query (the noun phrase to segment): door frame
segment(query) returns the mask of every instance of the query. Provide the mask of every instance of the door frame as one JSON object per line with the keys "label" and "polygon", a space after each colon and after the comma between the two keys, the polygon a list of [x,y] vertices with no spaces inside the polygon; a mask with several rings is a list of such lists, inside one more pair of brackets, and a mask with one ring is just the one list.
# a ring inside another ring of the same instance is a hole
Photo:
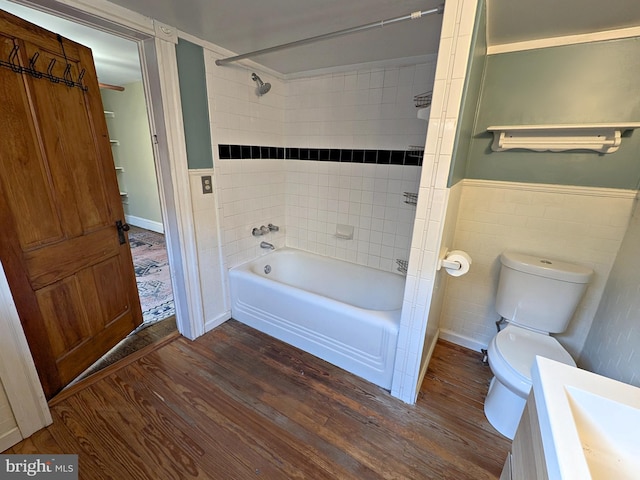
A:
{"label": "door frame", "polygon": [[[179,332],[192,340],[205,333],[205,323],[190,186],[176,59],[177,29],[103,0],[12,0],[16,3],[132,40],[138,44],[150,127],[153,137],[154,159],[159,190],[162,215],[176,311],[176,321]],[[12,359],[20,368],[0,369],[0,380],[5,387],[12,409],[21,416],[14,414],[24,438],[52,422],[44,396],[40,400],[41,386],[37,375],[27,374],[34,365],[17,313],[0,318],[1,329],[12,333],[5,338],[15,355]],[[0,313],[15,311],[12,295],[7,283],[0,281]],[[7,365],[3,354],[0,363]],[[2,269],[0,279],[5,277]],[[25,398],[31,394],[30,402]]]}

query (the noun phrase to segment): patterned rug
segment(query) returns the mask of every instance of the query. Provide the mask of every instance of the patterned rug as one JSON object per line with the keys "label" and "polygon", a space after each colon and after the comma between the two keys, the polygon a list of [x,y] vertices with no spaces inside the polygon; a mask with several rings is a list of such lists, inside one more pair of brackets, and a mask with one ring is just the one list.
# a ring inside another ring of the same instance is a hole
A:
{"label": "patterned rug", "polygon": [[143,324],[152,324],[175,314],[169,267],[167,257],[164,235],[158,233],[132,226],[129,232],[129,239],[133,260],[140,300],[143,313]]}

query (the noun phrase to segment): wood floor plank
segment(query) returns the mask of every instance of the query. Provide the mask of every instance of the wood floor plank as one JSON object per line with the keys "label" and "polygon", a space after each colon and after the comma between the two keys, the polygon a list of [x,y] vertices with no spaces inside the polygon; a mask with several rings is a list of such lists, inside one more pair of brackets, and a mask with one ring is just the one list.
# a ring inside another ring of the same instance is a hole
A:
{"label": "wood floor plank", "polygon": [[317,358],[232,320],[192,342],[180,336],[141,356],[76,389],[51,408],[54,424],[15,446],[6,453],[79,453],[81,479],[244,479],[248,478],[283,479],[493,479],[499,476],[511,442],[496,433],[484,417],[482,406],[491,372],[481,361],[481,354],[439,340],[416,405],[408,405],[396,399],[386,391]]}
{"label": "wood floor plank", "polygon": [[[189,380],[190,396],[191,400],[207,406],[207,414],[215,416],[215,421],[223,423],[226,429],[235,431],[240,439],[250,438],[254,447],[259,447],[264,457],[276,456],[281,467],[287,470],[288,478],[309,478],[299,465],[291,465],[288,459],[291,453],[308,458],[310,462],[315,463],[316,470],[309,472],[320,478],[334,478],[335,465],[326,464],[321,456],[311,449],[309,444],[300,443],[291,438],[292,423],[279,424],[271,414],[269,424],[265,425],[262,414],[253,405],[258,396],[256,387],[251,387],[242,375],[238,375],[236,371],[227,373],[236,380],[232,383],[226,382],[221,374],[211,378],[207,371],[215,367],[206,363],[206,358],[192,358],[187,362],[178,362],[175,355],[172,367],[179,367],[175,370],[164,369],[163,373],[169,375],[174,383],[174,389],[181,388],[179,384],[189,372],[193,372],[194,364],[200,366]],[[178,350],[181,342],[176,342],[175,346]],[[326,474],[322,474],[323,470],[328,470]],[[211,418],[205,420],[211,422]]]}

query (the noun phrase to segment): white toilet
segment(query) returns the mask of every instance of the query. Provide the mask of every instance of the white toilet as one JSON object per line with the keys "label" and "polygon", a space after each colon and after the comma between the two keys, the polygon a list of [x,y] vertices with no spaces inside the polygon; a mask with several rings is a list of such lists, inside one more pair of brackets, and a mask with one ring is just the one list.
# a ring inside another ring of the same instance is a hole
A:
{"label": "white toilet", "polygon": [[494,375],[484,405],[485,414],[490,423],[504,436],[513,439],[532,384],[530,371],[537,354],[575,367],[573,358],[550,333],[559,333],[565,331],[586,288],[592,273],[591,269],[578,265],[505,251],[501,256],[501,268],[496,301],[496,311],[509,323],[492,340],[488,348],[489,365]]}

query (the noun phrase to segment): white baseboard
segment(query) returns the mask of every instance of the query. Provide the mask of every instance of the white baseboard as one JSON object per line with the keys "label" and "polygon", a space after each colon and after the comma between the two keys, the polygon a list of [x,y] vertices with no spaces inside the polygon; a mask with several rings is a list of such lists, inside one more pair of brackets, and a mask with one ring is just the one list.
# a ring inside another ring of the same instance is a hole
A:
{"label": "white baseboard", "polygon": [[10,430],[0,435],[0,452],[8,449],[20,442],[23,438],[18,427],[15,427]]}
{"label": "white baseboard", "polygon": [[128,224],[141,228],[159,233],[164,234],[164,227],[162,223],[154,221],[131,215],[125,215],[125,219]]}
{"label": "white baseboard", "polygon": [[210,331],[217,327],[231,318],[231,310],[223,313],[212,319],[206,320],[204,330],[205,333]]}
{"label": "white baseboard", "polygon": [[430,360],[440,335],[440,331],[439,329],[429,346],[429,350],[425,358],[425,361],[422,363],[415,392],[414,404],[420,391],[420,389],[427,371]]}
{"label": "white baseboard", "polygon": [[479,352],[483,349],[487,349],[487,345],[465,336],[448,330],[441,329],[439,332],[439,337],[442,339],[478,352]]}

